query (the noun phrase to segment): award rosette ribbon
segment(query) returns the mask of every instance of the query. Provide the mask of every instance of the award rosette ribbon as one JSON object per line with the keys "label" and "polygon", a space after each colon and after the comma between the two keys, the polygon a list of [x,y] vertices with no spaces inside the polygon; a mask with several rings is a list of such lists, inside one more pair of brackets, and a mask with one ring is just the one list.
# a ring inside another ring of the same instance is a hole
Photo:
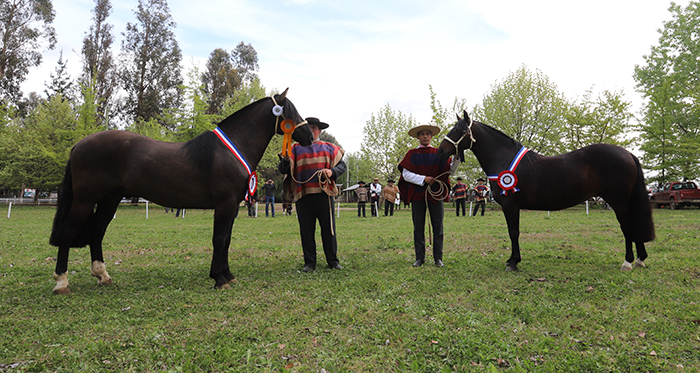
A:
{"label": "award rosette ribbon", "polygon": [[282,156],[288,157],[291,155],[292,139],[292,134],[295,130],[295,126],[293,120],[289,119],[285,119],[280,123],[280,127],[284,135],[283,134]]}

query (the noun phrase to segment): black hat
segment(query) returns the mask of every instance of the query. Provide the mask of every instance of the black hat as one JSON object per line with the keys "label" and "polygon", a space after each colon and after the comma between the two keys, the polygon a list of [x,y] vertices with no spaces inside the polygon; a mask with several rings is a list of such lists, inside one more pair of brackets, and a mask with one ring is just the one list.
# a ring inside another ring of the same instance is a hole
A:
{"label": "black hat", "polygon": [[457,180],[461,181],[463,179],[461,177],[457,177]]}
{"label": "black hat", "polygon": [[478,178],[477,181],[480,182],[478,181],[482,182],[485,182],[485,179],[481,178]]}
{"label": "black hat", "polygon": [[358,184],[365,184],[365,182],[363,181],[358,181]]}
{"label": "black hat", "polygon": [[318,128],[323,130],[324,129],[328,128],[330,126],[326,123],[322,122],[317,118],[313,117],[309,117],[305,119],[309,125],[314,125],[318,126]]}
{"label": "black hat", "polygon": [[394,180],[392,179],[388,179],[388,181],[386,182],[390,183],[394,183]]}

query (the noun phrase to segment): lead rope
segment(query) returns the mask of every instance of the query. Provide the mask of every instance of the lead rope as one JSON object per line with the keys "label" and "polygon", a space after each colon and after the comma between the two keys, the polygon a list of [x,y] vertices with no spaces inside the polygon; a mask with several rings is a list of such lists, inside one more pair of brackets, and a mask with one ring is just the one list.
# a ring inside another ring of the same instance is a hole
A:
{"label": "lead rope", "polygon": [[[307,183],[313,179],[314,177],[318,176],[321,188],[325,190],[330,187],[331,179],[323,171],[323,169],[319,169],[312,174],[308,179],[302,182],[298,181],[294,176],[294,173],[290,171],[290,175],[293,181],[299,184],[303,184]],[[330,199],[331,195],[328,194],[329,207],[329,211],[331,222],[331,234],[335,237],[334,224],[333,206]]]}
{"label": "lead rope", "polygon": [[[432,229],[432,223],[430,217],[428,205],[428,193],[436,200],[441,200],[440,196],[441,197],[445,191],[449,189],[446,184],[446,183],[438,179],[445,175],[450,173],[450,171],[446,171],[433,178],[438,185],[438,189],[435,191],[432,190],[431,185],[427,185],[427,192],[425,193],[425,197],[426,213],[428,218],[429,238],[431,245],[433,248]],[[427,251],[427,245],[426,248]]]}

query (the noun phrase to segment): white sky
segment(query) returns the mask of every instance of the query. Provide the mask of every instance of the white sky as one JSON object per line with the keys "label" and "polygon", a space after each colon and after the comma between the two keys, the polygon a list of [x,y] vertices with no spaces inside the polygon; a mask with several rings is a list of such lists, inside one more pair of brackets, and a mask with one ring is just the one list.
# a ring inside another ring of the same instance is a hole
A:
{"label": "white sky", "polygon": [[[455,97],[466,98],[470,108],[481,101],[493,85],[524,64],[530,70],[540,69],[568,98],[581,98],[587,89],[624,91],[626,99],[634,103],[636,112],[641,102],[632,76],[635,64],[644,64],[643,56],[657,43],[662,22],[671,19],[668,0],[590,0],[583,2],[555,0],[431,0],[338,1],[324,0],[170,0],[168,4],[177,26],[175,33],[183,53],[184,73],[195,63],[202,69],[209,55],[216,47],[231,51],[241,41],[252,44],[258,53],[261,81],[268,90],[290,88],[288,96],[303,116],[314,116],[330,124],[328,131],[350,152],[359,151],[365,124],[372,113],[376,113],[388,103],[393,110],[412,115],[421,124],[431,119],[429,84],[444,107],[451,106]],[[81,62],[80,51],[85,33],[92,23],[93,0],[53,0],[58,44],[56,50],[46,52],[42,66],[31,70],[22,90],[42,92],[56,66],[61,48],[72,78],[78,77]],[[126,23],[135,21],[134,11],[138,0],[112,0],[113,12],[108,20],[114,27],[113,53],[118,56]],[[690,0],[678,0],[677,4],[686,5]]]}

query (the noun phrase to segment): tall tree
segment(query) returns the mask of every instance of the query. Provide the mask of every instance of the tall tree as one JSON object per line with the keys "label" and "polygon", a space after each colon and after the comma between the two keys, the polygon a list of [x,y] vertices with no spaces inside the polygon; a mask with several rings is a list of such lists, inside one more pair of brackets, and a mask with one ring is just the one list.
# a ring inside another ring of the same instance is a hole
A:
{"label": "tall tree", "polygon": [[[88,88],[92,95],[91,99],[95,101],[89,104],[95,107],[96,125],[104,125],[108,123],[108,117],[113,105],[113,95],[117,85],[116,66],[111,49],[114,39],[112,33],[113,25],[106,22],[112,10],[110,0],[95,0],[95,6],[93,10],[92,24],[84,37],[82,46],[83,70],[79,80],[84,93]],[[88,97],[83,97],[84,101]]]}
{"label": "tall tree", "polygon": [[525,147],[546,155],[563,153],[567,148],[561,141],[567,107],[567,101],[545,74],[538,70],[534,72],[522,65],[519,69],[509,74],[502,82],[492,85],[491,92],[484,97],[482,105],[476,107],[475,119],[499,129],[522,143]]}
{"label": "tall tree", "polygon": [[206,65],[206,70],[202,75],[201,79],[205,92],[208,97],[208,105],[207,114],[218,114],[223,108],[225,102],[228,98],[233,96],[234,92],[241,86],[241,80],[233,64],[231,56],[226,50],[219,48],[213,51],[210,55]]}
{"label": "tall tree", "polygon": [[181,68],[182,53],[179,47],[173,29],[177,26],[172,18],[166,0],[139,0],[138,8],[135,12],[138,23],[127,23],[125,37],[122,44],[122,56],[123,60],[120,75],[123,86],[127,94],[126,101],[127,118],[134,121],[138,118],[146,123],[154,119],[159,121],[165,109],[178,107],[181,99],[180,85],[182,85]]}
{"label": "tall tree", "polygon": [[42,45],[49,49],[54,49],[56,42],[55,31],[52,25],[55,15],[51,0],[2,0],[0,6],[0,100],[17,102],[22,95],[20,87],[31,67],[40,65],[42,58]]}
{"label": "tall tree", "polygon": [[51,81],[45,84],[46,87],[45,92],[47,99],[51,99],[54,95],[60,95],[63,100],[73,101],[73,82],[67,71],[67,60],[63,61],[62,49],[59,55],[59,59],[54,73],[50,74]]}
{"label": "tall tree", "polygon": [[673,19],[664,23],[660,33],[658,45],[652,46],[650,54],[644,56],[645,65],[636,65],[634,75],[639,90],[647,101],[643,110],[643,121],[640,126],[643,154],[642,161],[646,166],[657,173],[651,179],[657,181],[668,181],[672,179],[695,179],[700,177],[700,30],[700,1],[691,1],[685,8],[672,2],[669,10]]}
{"label": "tall tree", "polygon": [[241,82],[251,82],[258,78],[257,73],[259,68],[257,52],[252,46],[251,44],[246,44],[241,41],[231,53],[235,68],[237,71],[240,78]]}
{"label": "tall tree", "polygon": [[364,136],[361,146],[361,156],[363,160],[369,163],[374,177],[379,177],[384,180],[389,178],[398,180],[399,174],[397,167],[409,149],[418,145],[408,134],[408,130],[418,124],[412,116],[407,116],[400,112],[394,111],[388,104],[376,114],[372,113],[364,128]]}

